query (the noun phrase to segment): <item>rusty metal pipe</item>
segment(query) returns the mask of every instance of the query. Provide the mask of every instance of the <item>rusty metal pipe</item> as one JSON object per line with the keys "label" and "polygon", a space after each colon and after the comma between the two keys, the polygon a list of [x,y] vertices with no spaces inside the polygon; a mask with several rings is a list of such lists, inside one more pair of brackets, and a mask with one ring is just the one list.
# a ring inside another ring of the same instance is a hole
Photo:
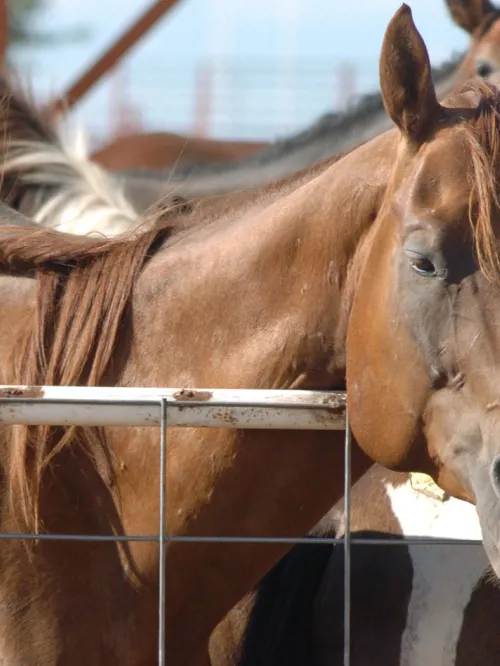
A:
{"label": "rusty metal pipe", "polygon": [[[49,113],[57,113],[69,109],[77,103],[102,76],[115,66],[120,59],[143,37],[146,32],[152,28],[164,14],[180,0],[158,0],[106,51],[101,55],[91,67],[72,84],[62,96],[49,105]],[[0,0],[2,5],[6,0]]]}
{"label": "rusty metal pipe", "polygon": [[9,39],[9,27],[8,22],[9,16],[7,6],[7,0],[0,0],[0,50],[1,66],[3,69],[6,65],[6,58]]}

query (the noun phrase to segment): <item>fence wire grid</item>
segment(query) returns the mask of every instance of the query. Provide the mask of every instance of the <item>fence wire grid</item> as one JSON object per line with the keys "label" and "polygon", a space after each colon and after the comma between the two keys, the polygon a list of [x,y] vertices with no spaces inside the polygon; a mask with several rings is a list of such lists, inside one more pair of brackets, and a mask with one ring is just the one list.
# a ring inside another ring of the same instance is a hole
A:
{"label": "fence wire grid", "polygon": [[[380,538],[357,538],[351,536],[351,461],[352,433],[349,424],[347,407],[345,413],[345,436],[344,445],[345,457],[344,480],[344,534],[342,538],[305,537],[301,538],[279,537],[171,536],[167,534],[166,510],[167,506],[167,460],[168,398],[160,398],[159,403],[161,417],[160,426],[159,535],[90,535],[68,534],[0,533],[0,540],[13,539],[54,540],[108,542],[150,542],[159,544],[159,589],[158,612],[158,666],[165,666],[167,649],[165,629],[166,605],[166,547],[169,542],[214,543],[300,544],[335,545],[343,544],[344,552],[344,631],[343,662],[344,666],[350,666],[351,642],[351,548],[353,544],[358,545],[404,546],[413,545],[479,545],[483,543],[479,540],[471,540],[425,537],[401,537],[396,540]],[[82,403],[111,402],[104,400],[82,401]],[[43,404],[44,400],[33,399],[28,401]],[[186,403],[183,408],[188,409],[197,405]],[[144,399],[143,403],[151,404],[151,400]],[[0,398],[0,403],[10,402]],[[240,429],[240,425],[231,426]]]}

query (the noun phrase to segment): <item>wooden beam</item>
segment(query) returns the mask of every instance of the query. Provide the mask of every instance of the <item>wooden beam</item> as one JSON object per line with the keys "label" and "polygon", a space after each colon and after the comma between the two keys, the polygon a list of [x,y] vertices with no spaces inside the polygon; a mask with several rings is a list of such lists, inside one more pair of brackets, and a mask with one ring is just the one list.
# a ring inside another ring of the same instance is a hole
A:
{"label": "wooden beam", "polygon": [[[69,109],[77,103],[109,70],[113,68],[122,57],[160,20],[179,0],[157,0],[129,29],[125,31],[117,41],[95,61],[93,65],[76,80],[66,91],[63,95],[49,106],[49,112],[56,113]],[[6,0],[0,0],[3,4]]]}

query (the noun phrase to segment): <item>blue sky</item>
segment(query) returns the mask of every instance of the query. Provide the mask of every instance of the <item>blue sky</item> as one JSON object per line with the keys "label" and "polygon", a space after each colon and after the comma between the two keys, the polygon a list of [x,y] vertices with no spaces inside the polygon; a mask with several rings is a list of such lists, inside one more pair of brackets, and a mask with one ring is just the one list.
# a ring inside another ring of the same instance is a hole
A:
{"label": "blue sky", "polygon": [[[140,104],[146,123],[157,128],[189,131],[192,126],[194,76],[200,64],[212,62],[240,64],[216,81],[218,94],[214,116],[226,120],[215,121],[211,132],[216,135],[240,134],[270,136],[286,125],[287,130],[307,124],[334,105],[334,71],[339,62],[347,59],[357,67],[357,93],[376,88],[379,51],[387,22],[400,4],[400,0],[354,0],[349,3],[339,0],[188,0],[180,0],[178,5],[134,50],[125,63],[131,94]],[[46,9],[40,17],[40,27],[58,31],[78,23],[86,26],[92,35],[86,42],[19,54],[20,68],[32,77],[34,90],[45,100],[50,92],[61,92],[118,35],[151,3],[146,0],[46,0]],[[443,0],[415,0],[411,5],[416,23],[426,42],[433,62],[437,64],[455,52],[467,48],[468,36],[451,23]],[[97,88],[77,109],[77,116],[92,130],[103,132],[109,127],[110,87],[105,83]],[[279,89],[287,77],[288,90]],[[235,71],[240,77],[234,87]]]}

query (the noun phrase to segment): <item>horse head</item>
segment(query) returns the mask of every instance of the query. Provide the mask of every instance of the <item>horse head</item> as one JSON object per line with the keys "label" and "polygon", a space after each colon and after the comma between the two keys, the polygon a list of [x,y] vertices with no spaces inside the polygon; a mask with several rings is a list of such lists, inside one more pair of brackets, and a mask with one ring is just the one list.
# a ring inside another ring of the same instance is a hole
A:
{"label": "horse head", "polygon": [[426,47],[414,24],[410,8],[403,4],[387,27],[380,59],[380,81],[385,108],[399,130],[399,142],[385,197],[369,238],[353,301],[347,339],[347,383],[351,422],[356,439],[369,455],[386,466],[403,471],[417,470],[431,474],[446,492],[476,503],[486,548],[497,575],[500,571],[500,286],[498,178],[500,174],[500,94],[490,83],[471,80],[441,104],[437,101]]}

